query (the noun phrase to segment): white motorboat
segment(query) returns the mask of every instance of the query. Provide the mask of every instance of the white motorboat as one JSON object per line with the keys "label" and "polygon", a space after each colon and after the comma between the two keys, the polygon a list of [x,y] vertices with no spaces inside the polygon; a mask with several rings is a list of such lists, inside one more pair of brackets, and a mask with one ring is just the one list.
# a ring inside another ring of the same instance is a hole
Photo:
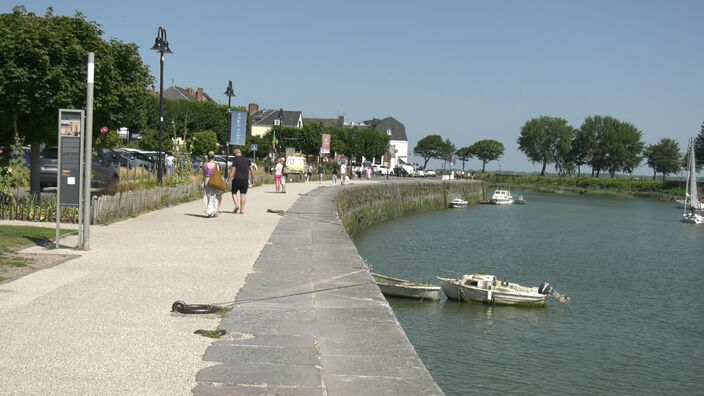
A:
{"label": "white motorboat", "polygon": [[440,283],[441,288],[448,298],[468,302],[479,302],[487,304],[519,305],[534,306],[547,306],[547,297],[551,296],[563,303],[569,302],[569,297],[559,294],[546,281],[538,287],[527,287],[514,283],[498,280],[495,275],[475,274],[468,274],[456,279],[437,277]]}
{"label": "white motorboat", "polygon": [[468,201],[466,201],[462,199],[455,197],[450,203],[450,207],[453,208],[466,208],[468,205]]}
{"label": "white motorboat", "polygon": [[505,189],[497,188],[491,198],[491,203],[497,205],[509,205],[514,203],[514,200],[511,194],[510,189]]}
{"label": "white motorboat", "polygon": [[695,160],[694,145],[694,140],[690,138],[688,168],[688,176],[686,188],[684,211],[682,221],[686,223],[695,224],[704,224],[704,219],[702,212],[698,191],[696,168]]}
{"label": "white motorboat", "polygon": [[424,283],[394,278],[374,273],[371,274],[382,293],[386,296],[402,297],[432,300],[440,300],[441,288],[429,283]]}
{"label": "white motorboat", "polygon": [[519,195],[518,197],[514,199],[514,204],[525,204],[525,201],[522,195]]}

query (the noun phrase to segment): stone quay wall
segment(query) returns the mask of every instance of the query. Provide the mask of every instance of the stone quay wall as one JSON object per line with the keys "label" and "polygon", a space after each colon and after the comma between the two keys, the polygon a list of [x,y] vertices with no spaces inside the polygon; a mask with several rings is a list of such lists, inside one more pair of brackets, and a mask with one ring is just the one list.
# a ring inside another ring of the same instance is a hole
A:
{"label": "stone quay wall", "polygon": [[392,218],[427,210],[447,208],[452,200],[457,197],[465,200],[472,204],[478,203],[485,195],[485,185],[483,181],[473,180],[448,180],[442,181],[412,180],[387,183],[361,184],[345,186],[337,196],[336,201],[339,216],[348,232],[352,236],[372,225],[386,221]]}

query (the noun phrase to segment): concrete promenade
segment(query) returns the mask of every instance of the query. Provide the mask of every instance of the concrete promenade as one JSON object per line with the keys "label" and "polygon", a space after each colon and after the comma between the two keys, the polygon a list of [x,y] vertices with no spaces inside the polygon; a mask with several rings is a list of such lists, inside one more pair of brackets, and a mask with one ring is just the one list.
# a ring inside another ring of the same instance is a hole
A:
{"label": "concrete promenade", "polygon": [[[338,186],[296,183],[288,185],[288,194],[274,194],[270,184],[251,189],[245,215],[230,214],[234,204],[226,193],[220,217],[206,219],[202,200],[152,212],[107,226],[91,226],[91,249],[82,253],[68,248],[49,251],[36,247],[26,251],[81,255],[75,259],[0,285],[0,313],[4,325],[0,329],[0,366],[4,372],[0,394],[162,394],[166,395],[211,394],[376,394],[385,393],[441,394],[411,347],[389,308],[363,268],[356,251],[337,218],[330,198]],[[237,297],[238,305],[222,319],[215,315],[182,315],[169,312],[175,299],[191,303],[229,303]],[[232,332],[222,340],[214,340],[192,334],[197,329],[212,330],[219,326]],[[267,209],[291,210],[287,217],[266,213]],[[76,246],[75,236],[62,238],[61,245]]]}

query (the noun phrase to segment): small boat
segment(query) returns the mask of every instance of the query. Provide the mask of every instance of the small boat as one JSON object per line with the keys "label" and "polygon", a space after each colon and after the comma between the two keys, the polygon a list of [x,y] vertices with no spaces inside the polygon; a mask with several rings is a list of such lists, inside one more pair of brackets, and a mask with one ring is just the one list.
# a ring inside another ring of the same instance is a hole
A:
{"label": "small boat", "polygon": [[528,287],[505,281],[501,281],[493,275],[477,274],[468,274],[456,279],[437,277],[440,283],[441,288],[448,298],[466,302],[479,302],[487,304],[519,305],[532,306],[547,306],[547,297],[551,296],[563,303],[569,302],[569,297],[557,293],[546,281],[538,287]]}
{"label": "small boat", "polygon": [[374,273],[371,274],[382,293],[386,296],[401,297],[432,300],[439,300],[441,293],[441,287],[433,285],[428,282],[424,283],[394,278]]}
{"label": "small boat", "polygon": [[689,151],[690,151],[688,163],[688,176],[686,188],[684,211],[682,221],[686,223],[695,224],[704,224],[704,218],[702,212],[698,191],[696,168],[695,160],[694,145],[693,139],[690,139]]}
{"label": "small boat", "polygon": [[511,194],[510,189],[504,189],[498,188],[500,189],[496,189],[491,199],[491,203],[497,205],[509,205],[514,203],[514,200]]}
{"label": "small boat", "polygon": [[468,205],[468,201],[466,201],[462,199],[455,197],[450,203],[450,207],[453,208],[466,208]]}
{"label": "small boat", "polygon": [[518,197],[514,199],[514,204],[525,204],[525,201],[522,195],[519,195]]}

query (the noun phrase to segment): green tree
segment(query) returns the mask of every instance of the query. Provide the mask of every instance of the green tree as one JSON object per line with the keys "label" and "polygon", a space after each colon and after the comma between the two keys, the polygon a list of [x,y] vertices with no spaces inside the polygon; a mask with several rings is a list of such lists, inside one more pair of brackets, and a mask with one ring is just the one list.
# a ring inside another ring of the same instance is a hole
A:
{"label": "green tree", "polygon": [[100,134],[95,141],[93,146],[97,149],[98,148],[115,148],[119,146],[122,140],[115,130],[111,130],[104,134]]}
{"label": "green tree", "polygon": [[471,146],[466,146],[468,147],[463,147],[457,150],[456,154],[457,154],[461,162],[462,160],[462,169],[464,173],[465,167],[465,162],[469,161],[470,159],[474,158],[474,153]]}
{"label": "green tree", "polygon": [[[147,129],[142,131],[142,139],[138,143],[138,147],[143,150],[148,151],[158,151],[159,148],[158,131],[153,129]],[[173,142],[170,137],[164,136],[162,140],[162,147],[163,151],[173,151]]]}
{"label": "green tree", "polygon": [[431,158],[443,158],[446,148],[441,136],[439,135],[429,135],[419,140],[416,146],[413,150],[414,155],[422,157],[424,161],[423,167],[424,169]]}
{"label": "green tree", "polygon": [[504,145],[500,142],[491,139],[481,140],[473,144],[470,148],[476,157],[478,159],[482,161],[482,173],[486,172],[485,171],[485,166],[488,162],[500,159],[504,153]]}
{"label": "green tree", "polygon": [[608,133],[600,144],[603,148],[603,157],[602,162],[612,178],[614,177],[616,172],[623,172],[631,174],[635,168],[639,166],[642,161],[642,155],[645,144],[641,141],[643,133],[630,123],[617,120],[614,128],[610,128]]}
{"label": "green tree", "polygon": [[193,133],[189,139],[189,144],[191,151],[192,155],[207,155],[208,152],[211,151],[217,152],[218,148],[218,142],[216,133],[213,131],[207,130]]}
{"label": "green tree", "polygon": [[56,140],[56,126],[57,108],[80,108],[85,106],[87,52],[91,51],[95,53],[94,127],[105,125],[114,129],[120,126],[111,123],[128,122],[143,110],[139,105],[139,100],[153,80],[138,54],[136,45],[122,43],[116,40],[104,41],[101,37],[103,32],[97,23],[88,21],[79,12],[73,17],[53,16],[53,8],[48,8],[44,16],[28,13],[24,7],[16,6],[11,13],[0,15],[0,102],[0,144],[6,143],[11,136],[18,135],[24,137],[32,145],[31,186],[34,193],[39,191],[40,143],[54,144]]}
{"label": "green tree", "polygon": [[697,171],[701,171],[701,170],[704,165],[704,123],[702,123],[699,133],[694,140],[695,158],[699,159],[697,165]]}
{"label": "green tree", "polygon": [[[449,139],[445,139],[442,144],[441,148],[438,154],[435,158],[445,161],[451,161],[451,156],[456,152],[456,147]],[[444,164],[444,168],[447,168],[446,164]],[[425,170],[425,165],[424,168]]]}
{"label": "green tree", "polygon": [[373,128],[363,129],[359,130],[356,136],[356,145],[358,158],[364,157],[370,159],[382,157],[388,150],[389,142],[389,136]]}
{"label": "green tree", "polygon": [[681,169],[682,159],[683,157],[680,151],[678,142],[669,138],[662,138],[658,144],[650,145],[645,149],[643,154],[646,159],[646,164],[653,169],[653,179],[655,179],[657,173],[662,173],[663,182],[667,174],[675,173]]}
{"label": "green tree", "polygon": [[545,176],[545,170],[548,163],[555,163],[562,160],[558,156],[564,154],[565,141],[571,141],[574,132],[572,127],[568,125],[567,121],[561,118],[545,116],[528,120],[521,129],[521,135],[518,140],[519,150],[525,153],[532,163],[539,163],[542,165],[541,176]]}

